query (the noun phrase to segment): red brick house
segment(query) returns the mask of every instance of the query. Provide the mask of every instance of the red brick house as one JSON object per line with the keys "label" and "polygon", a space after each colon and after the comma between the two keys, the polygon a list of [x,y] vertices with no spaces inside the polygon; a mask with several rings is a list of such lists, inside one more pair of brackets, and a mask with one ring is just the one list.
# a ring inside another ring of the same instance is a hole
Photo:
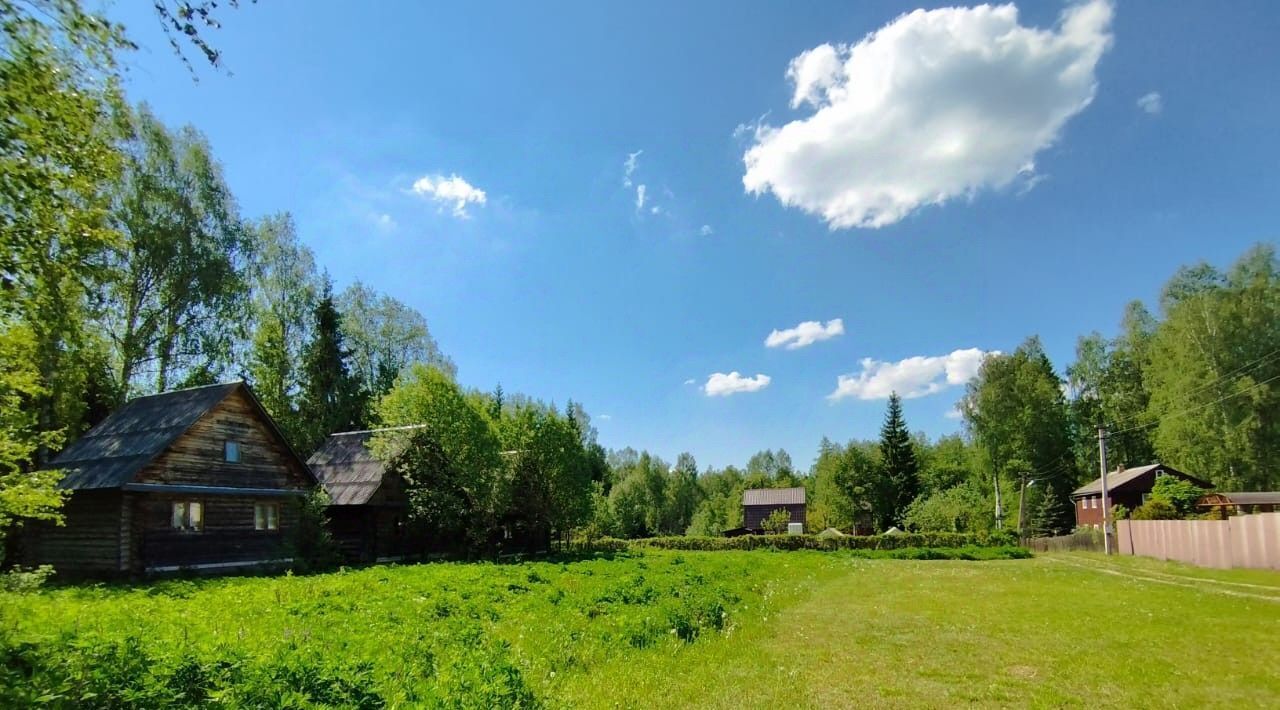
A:
{"label": "red brick house", "polygon": [[743,528],[751,533],[758,534],[763,532],[763,523],[775,510],[784,510],[789,514],[791,523],[806,524],[806,491],[802,486],[792,488],[760,489],[751,489],[744,491],[743,500],[744,519]]}
{"label": "red brick house", "polygon": [[[1144,466],[1130,468],[1108,474],[1107,478],[1110,506],[1122,505],[1131,511],[1144,503],[1151,491],[1158,476],[1169,475],[1185,480],[1206,489],[1211,488],[1212,484],[1204,480],[1177,470],[1164,464],[1157,463]],[[1102,497],[1102,479],[1099,478],[1075,490],[1071,495],[1074,506],[1077,526],[1089,526],[1100,527],[1103,521]]]}

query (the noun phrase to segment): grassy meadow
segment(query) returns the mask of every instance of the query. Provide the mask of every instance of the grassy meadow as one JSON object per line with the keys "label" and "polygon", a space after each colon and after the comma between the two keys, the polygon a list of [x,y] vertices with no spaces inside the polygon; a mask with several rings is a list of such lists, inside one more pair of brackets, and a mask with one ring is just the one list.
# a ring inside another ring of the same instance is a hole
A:
{"label": "grassy meadow", "polygon": [[127,707],[757,707],[1094,706],[1275,706],[1280,703],[1280,575],[1268,572],[1220,573],[1151,561],[1080,555],[978,561],[890,559],[855,552],[653,551],[587,559],[510,564],[458,563],[378,567],[313,576],[171,580],[136,586],[79,586],[0,596],[0,706]]}

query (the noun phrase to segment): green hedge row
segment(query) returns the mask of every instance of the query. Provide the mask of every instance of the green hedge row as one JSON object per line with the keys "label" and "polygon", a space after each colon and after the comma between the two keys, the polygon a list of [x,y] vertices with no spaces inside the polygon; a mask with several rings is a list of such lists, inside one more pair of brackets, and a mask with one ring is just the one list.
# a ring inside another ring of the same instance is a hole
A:
{"label": "green hedge row", "polygon": [[839,550],[891,550],[913,548],[999,547],[1016,545],[1013,534],[1001,533],[978,535],[959,533],[930,532],[892,535],[821,537],[814,535],[749,535],[734,537],[671,536],[630,540],[607,538],[586,543],[587,549],[603,552],[618,552],[644,548],[695,551],[750,550],[758,549],[779,551],[800,550],[834,551]]}

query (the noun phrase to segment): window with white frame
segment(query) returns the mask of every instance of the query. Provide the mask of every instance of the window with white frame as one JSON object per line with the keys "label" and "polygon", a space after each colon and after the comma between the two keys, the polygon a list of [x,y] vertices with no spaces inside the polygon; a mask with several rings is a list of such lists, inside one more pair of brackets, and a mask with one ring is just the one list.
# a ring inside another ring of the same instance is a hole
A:
{"label": "window with white frame", "polygon": [[226,440],[224,443],[224,461],[232,463],[237,463],[241,461],[241,446],[239,441],[233,440]]}
{"label": "window with white frame", "polygon": [[201,502],[195,501],[174,501],[171,507],[171,525],[172,529],[196,532],[203,530],[203,507]]}
{"label": "window with white frame", "polygon": [[279,505],[276,503],[255,503],[254,510],[254,522],[255,530],[263,531],[264,530],[273,531],[279,529]]}

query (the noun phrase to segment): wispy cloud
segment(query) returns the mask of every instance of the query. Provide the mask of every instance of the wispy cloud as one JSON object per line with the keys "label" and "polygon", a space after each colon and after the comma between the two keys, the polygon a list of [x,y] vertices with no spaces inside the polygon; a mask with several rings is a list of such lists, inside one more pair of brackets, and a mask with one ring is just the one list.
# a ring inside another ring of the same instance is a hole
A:
{"label": "wispy cloud", "polygon": [[702,236],[709,236],[713,234],[713,228],[707,224],[703,224],[698,233]]}
{"label": "wispy cloud", "polygon": [[1136,103],[1139,109],[1150,115],[1160,114],[1163,109],[1163,100],[1161,94],[1153,91],[1141,96]]}
{"label": "wispy cloud", "polygon": [[880,227],[896,223],[923,206],[940,204],[987,189],[999,189],[1034,176],[1036,155],[1056,142],[1066,122],[1091,104],[1097,87],[1095,68],[1112,41],[1110,0],[1091,0],[1067,7],[1053,29],[1021,26],[1015,4],[917,10],[903,15],[855,44],[821,44],[793,58],[786,73],[793,87],[792,107],[809,109],[811,114],[777,127],[759,121],[750,135],[753,144],[744,153],[743,187],[750,194],[772,193],[783,205],[820,216],[831,229]]}
{"label": "wispy cloud", "polygon": [[639,184],[636,189],[635,207],[637,211],[642,211],[646,204],[646,195],[647,189],[645,184]]}
{"label": "wispy cloud", "polygon": [[411,189],[413,193],[443,206],[452,205],[452,214],[459,219],[469,218],[468,205],[484,206],[487,201],[486,193],[455,173],[447,177],[437,174],[420,178],[414,182]]}
{"label": "wispy cloud", "polygon": [[707,396],[728,396],[738,393],[756,392],[765,388],[770,384],[772,378],[763,374],[758,374],[753,377],[743,377],[737,370],[726,374],[718,372],[710,375],[702,388]]}
{"label": "wispy cloud", "polygon": [[806,347],[820,341],[825,341],[845,333],[842,319],[837,318],[828,321],[824,324],[818,321],[805,321],[791,328],[780,330],[775,329],[766,337],[765,344],[769,348],[784,347],[789,350]]}
{"label": "wispy cloud", "polygon": [[833,401],[848,398],[867,400],[887,399],[892,392],[909,399],[929,395],[951,387],[965,384],[976,375],[985,357],[999,352],[969,348],[938,356],[916,356],[893,362],[865,358],[860,361],[861,369],[858,373],[838,376],[836,389],[827,397]]}
{"label": "wispy cloud", "polygon": [[623,176],[622,183],[624,187],[632,187],[632,176],[638,167],[638,158],[645,152],[641,149],[629,154],[623,165]]}

